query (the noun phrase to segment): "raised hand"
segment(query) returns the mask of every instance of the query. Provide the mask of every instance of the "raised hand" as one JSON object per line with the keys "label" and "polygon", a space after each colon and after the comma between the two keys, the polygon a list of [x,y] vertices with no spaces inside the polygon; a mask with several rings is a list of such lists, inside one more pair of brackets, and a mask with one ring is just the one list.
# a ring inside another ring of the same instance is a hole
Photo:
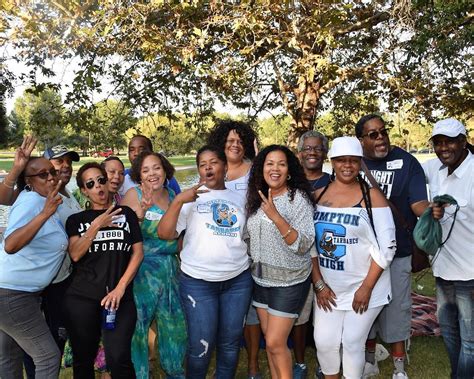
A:
{"label": "raised hand", "polygon": [[276,218],[280,215],[274,204],[273,199],[271,192],[271,190],[269,187],[268,192],[268,198],[259,190],[258,192],[262,200],[261,207],[260,205],[261,208],[268,217],[270,220],[275,221]]}
{"label": "raised hand", "polygon": [[58,207],[62,202],[62,198],[58,193],[60,189],[62,184],[61,180],[59,180],[54,189],[48,194],[44,207],[42,211],[48,218],[53,215],[56,211]]}
{"label": "raised hand", "polygon": [[36,138],[27,135],[23,139],[21,146],[16,150],[14,160],[13,167],[20,172],[25,168],[28,161],[34,148],[35,148],[37,142]]}
{"label": "raised hand", "polygon": [[206,183],[205,181],[200,181],[198,184],[192,187],[185,191],[184,191],[177,195],[176,199],[181,202],[184,203],[194,202],[198,198],[200,194],[205,193],[210,191],[207,189],[198,189]]}
{"label": "raised hand", "polygon": [[119,208],[113,211],[114,205],[111,205],[107,210],[95,219],[94,220],[91,225],[97,226],[97,229],[102,229],[100,228],[106,227],[113,226],[117,217],[121,217],[117,215],[122,211],[122,208]]}
{"label": "raised hand", "polygon": [[142,183],[140,186],[142,194],[141,200],[140,202],[140,206],[143,212],[143,218],[146,212],[153,204],[153,194],[152,189]]}

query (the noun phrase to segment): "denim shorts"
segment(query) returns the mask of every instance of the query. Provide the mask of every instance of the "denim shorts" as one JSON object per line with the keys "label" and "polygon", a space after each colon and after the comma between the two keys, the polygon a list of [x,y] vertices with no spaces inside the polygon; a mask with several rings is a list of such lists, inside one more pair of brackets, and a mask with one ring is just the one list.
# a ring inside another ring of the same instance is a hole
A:
{"label": "denim shorts", "polygon": [[271,314],[277,316],[291,318],[298,318],[307,298],[311,282],[311,275],[304,282],[288,287],[263,287],[257,284],[254,284],[253,302],[251,303],[257,308],[262,308],[267,310]]}

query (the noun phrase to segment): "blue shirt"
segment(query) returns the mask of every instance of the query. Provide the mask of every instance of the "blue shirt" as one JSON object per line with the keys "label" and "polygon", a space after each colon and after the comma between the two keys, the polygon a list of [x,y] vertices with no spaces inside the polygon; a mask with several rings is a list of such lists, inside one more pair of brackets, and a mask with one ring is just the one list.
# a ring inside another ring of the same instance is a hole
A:
{"label": "blue shirt", "polygon": [[[31,292],[41,291],[50,283],[57,273],[65,255],[68,245],[68,239],[57,212],[44,223],[30,242],[16,253],[12,254],[5,253],[3,241],[0,247],[0,288]],[[29,223],[43,210],[46,199],[35,192],[22,191],[10,210],[9,219],[4,240],[13,232]]]}
{"label": "blue shirt", "polygon": [[[409,226],[413,228],[416,223],[417,219],[416,215],[411,211],[411,205],[420,201],[427,200],[427,192],[423,168],[417,160],[410,154],[401,148],[393,147],[386,157],[380,160],[371,160],[364,158],[365,163],[387,198],[393,203],[404,217]],[[394,257],[403,257],[411,255],[412,247],[412,239],[410,234],[402,227],[398,219],[394,214],[394,219],[396,227],[397,253]]]}

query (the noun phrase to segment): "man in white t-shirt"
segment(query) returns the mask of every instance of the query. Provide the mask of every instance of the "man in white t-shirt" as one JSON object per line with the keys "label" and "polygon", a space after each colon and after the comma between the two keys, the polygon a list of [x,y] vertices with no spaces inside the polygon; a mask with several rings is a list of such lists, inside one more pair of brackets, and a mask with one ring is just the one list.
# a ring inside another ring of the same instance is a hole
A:
{"label": "man in white t-shirt", "polygon": [[441,331],[451,364],[451,378],[474,378],[474,257],[473,253],[474,241],[474,163],[473,146],[467,143],[467,134],[464,125],[452,118],[439,121],[434,126],[431,139],[437,158],[426,162],[423,166],[432,199],[436,195],[448,194],[455,198],[460,206],[454,221],[455,206],[446,207],[441,223],[443,234],[443,242],[447,237],[452,225],[452,230],[449,237],[439,250],[432,262],[433,274],[436,279],[436,284],[438,315]]}

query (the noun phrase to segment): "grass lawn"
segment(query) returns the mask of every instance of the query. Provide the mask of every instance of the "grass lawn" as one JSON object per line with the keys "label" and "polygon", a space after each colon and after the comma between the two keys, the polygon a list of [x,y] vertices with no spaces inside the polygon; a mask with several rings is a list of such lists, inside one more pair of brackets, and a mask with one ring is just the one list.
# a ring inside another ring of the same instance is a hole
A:
{"label": "grass lawn", "polygon": [[[409,363],[407,366],[407,373],[410,379],[448,379],[450,376],[450,371],[448,357],[441,337],[415,337],[411,339],[411,346],[409,354]],[[430,271],[420,279],[416,280],[418,274],[413,275],[412,287],[414,291],[427,296],[434,296],[435,286],[433,277]],[[309,370],[308,379],[314,378],[317,361],[314,347],[309,346],[306,351],[306,360]],[[240,358],[236,376],[237,379],[245,379],[247,376],[247,355],[246,350],[242,348],[240,354]],[[393,366],[390,358],[379,363],[380,373],[376,378],[383,379],[392,377]],[[259,361],[262,375],[265,379],[270,378],[265,351],[260,349]],[[158,366],[150,378],[157,379],[165,378],[164,374]],[[65,369],[61,371],[60,378],[67,379],[72,378],[72,369]],[[207,378],[211,378],[214,371],[215,363],[213,359]],[[157,361],[152,361],[153,366],[157,365]],[[95,378],[100,378],[99,373]]]}

